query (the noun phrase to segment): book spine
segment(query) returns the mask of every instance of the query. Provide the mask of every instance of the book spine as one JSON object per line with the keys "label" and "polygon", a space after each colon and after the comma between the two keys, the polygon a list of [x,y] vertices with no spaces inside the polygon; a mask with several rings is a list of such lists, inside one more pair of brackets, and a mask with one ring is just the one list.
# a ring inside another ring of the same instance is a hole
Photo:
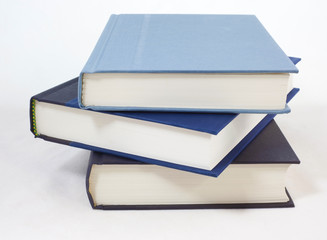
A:
{"label": "book spine", "polygon": [[76,83],[77,79],[78,78],[75,78],[71,80],[54,87],[43,92],[33,96],[30,100],[29,107],[30,126],[30,130],[34,135],[35,137],[39,137],[39,135],[37,132],[36,119],[36,115],[35,111],[36,101],[44,102],[62,105],[66,105],[64,101],[61,102],[55,101],[50,97],[52,94],[56,94],[56,92],[67,87],[68,86]]}
{"label": "book spine", "polygon": [[36,124],[35,106],[35,99],[32,97],[30,100],[30,109],[29,113],[30,121],[30,130],[36,138],[38,136]]}

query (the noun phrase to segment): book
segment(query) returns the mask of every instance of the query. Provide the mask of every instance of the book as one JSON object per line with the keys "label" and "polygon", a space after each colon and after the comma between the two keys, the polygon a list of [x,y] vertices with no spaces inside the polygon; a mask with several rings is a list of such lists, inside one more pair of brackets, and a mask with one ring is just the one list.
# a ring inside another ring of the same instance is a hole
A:
{"label": "book", "polygon": [[217,208],[250,208],[273,207],[294,207],[293,201],[286,190],[285,181],[287,169],[293,164],[298,164],[299,160],[273,119],[267,126],[240,154],[226,169],[218,178],[212,178],[205,176],[152,165],[121,157],[97,152],[91,152],[86,179],[86,188],[91,206],[96,209],[116,210],[121,209],[194,209]]}
{"label": "book", "polygon": [[299,71],[285,54],[254,15],[204,15],[152,14],[123,14],[111,16],[86,64],[80,74],[79,81],[79,104],[81,108],[89,108],[94,110],[127,111],[153,111],[226,112],[245,113],[249,112],[262,113],[285,113],[290,111],[286,104],[286,97],[292,83],[290,75]]}
{"label": "book", "polygon": [[[136,160],[164,166],[211,176],[218,176],[224,169],[247,144],[276,116],[272,114],[236,114],[202,113],[134,112],[103,112],[80,109],[77,102],[77,90],[78,78],[71,80],[32,97],[30,103],[30,120],[32,133],[37,137],[45,140],[81,148],[128,157]],[[289,94],[289,100],[300,90],[294,88]]]}

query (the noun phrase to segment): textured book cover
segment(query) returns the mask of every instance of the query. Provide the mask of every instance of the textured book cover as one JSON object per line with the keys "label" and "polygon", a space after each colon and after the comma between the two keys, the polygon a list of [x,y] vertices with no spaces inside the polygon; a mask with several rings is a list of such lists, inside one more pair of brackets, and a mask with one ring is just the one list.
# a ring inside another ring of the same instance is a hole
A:
{"label": "textured book cover", "polygon": [[[231,164],[300,164],[299,160],[286,139],[273,119],[244,150],[239,154]],[[90,173],[93,165],[123,165],[125,164],[130,165],[137,164],[146,165],[148,164],[126,158],[109,154],[105,154],[93,151],[90,156],[89,164],[86,177],[86,188],[90,203],[92,207],[98,209],[117,210],[140,209],[190,209],[225,208],[253,208],[288,207],[293,207],[294,205],[290,196],[287,191],[289,202],[262,203],[212,204],[186,204],[164,205],[96,205],[89,188]],[[120,186],[118,182],[116,186]]]}
{"label": "textured book cover", "polygon": [[157,73],[170,72],[199,73],[297,73],[298,70],[269,34],[259,21],[254,15],[185,15],[173,14],[169,15],[163,14],[124,14],[111,16],[94,50],[81,73],[122,72],[129,72],[136,73],[153,72]]}
{"label": "textured book cover", "polygon": [[123,14],[111,16],[96,45],[81,73],[79,79],[79,107],[97,110],[123,111],[175,111],[228,112],[245,113],[249,112],[258,113],[289,113],[289,108],[271,110],[267,109],[200,108],[194,107],[185,108],[176,106],[172,107],[126,106],[112,106],[92,104],[85,107],[82,100],[83,90],[83,74],[102,73],[212,73],[254,74],[289,73],[299,72],[295,65],[286,55],[254,15],[217,15],[185,14]]}
{"label": "textured book cover", "polygon": [[[79,142],[72,141],[68,139],[60,139],[38,133],[37,126],[37,117],[35,114],[35,101],[44,102],[67,107],[67,112],[72,108],[82,111],[93,111],[87,110],[79,109],[77,101],[77,78],[72,80],[32,97],[30,103],[30,124],[32,133],[37,137],[49,141],[90,150],[122,156],[140,161],[163,166],[210,176],[217,177],[230,163],[254,138],[275,116],[274,114],[269,114],[265,116],[261,122],[257,125],[211,170],[182,165],[169,162],[158,159],[149,158],[117,151],[110,149],[100,147]],[[124,117],[153,122],[204,133],[217,135],[222,130],[237,117],[237,114],[199,113],[162,113],[140,112],[101,112],[101,114],[111,114]],[[287,97],[289,102],[300,89],[293,89]],[[82,127],[79,131],[83,131]]]}

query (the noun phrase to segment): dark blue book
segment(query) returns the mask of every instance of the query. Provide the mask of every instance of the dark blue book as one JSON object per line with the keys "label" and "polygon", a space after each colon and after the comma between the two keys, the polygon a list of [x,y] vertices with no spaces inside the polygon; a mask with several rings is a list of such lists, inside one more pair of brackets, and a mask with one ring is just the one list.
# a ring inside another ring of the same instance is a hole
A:
{"label": "dark blue book", "polygon": [[79,105],[83,108],[87,108],[95,110],[146,111],[226,112],[243,113],[251,112],[260,113],[284,113],[289,111],[286,105],[286,99],[291,83],[290,74],[299,72],[297,68],[281,49],[254,15],[208,15],[125,14],[111,16],[92,53],[82,71],[79,80]]}
{"label": "dark blue book", "polygon": [[275,122],[271,121],[263,131],[244,149],[218,178],[211,178],[204,176],[161,167],[117,156],[95,152],[91,152],[86,179],[86,187],[91,206],[96,209],[115,210],[142,209],[195,209],[218,208],[245,208],[290,207],[294,206],[292,199],[286,190],[285,180],[287,168],[293,164],[299,164],[299,160]]}
{"label": "dark blue book", "polygon": [[[72,146],[120,156],[140,161],[191,172],[217,177],[230,163],[276,115],[270,114],[239,114],[205,113],[133,112],[103,112],[79,109],[77,101],[77,89],[78,79],[76,78],[32,97],[30,102],[31,130],[36,137],[49,141],[60,143]],[[288,101],[300,90],[294,89],[288,94]]]}

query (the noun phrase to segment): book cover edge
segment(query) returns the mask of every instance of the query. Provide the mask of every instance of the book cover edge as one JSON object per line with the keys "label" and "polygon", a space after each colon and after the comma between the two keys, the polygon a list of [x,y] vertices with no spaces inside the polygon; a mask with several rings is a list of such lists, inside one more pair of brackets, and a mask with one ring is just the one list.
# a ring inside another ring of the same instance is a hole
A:
{"label": "book cover edge", "polygon": [[227,204],[229,203],[223,204],[173,204],[169,205],[164,204],[152,205],[92,205],[94,203],[93,199],[89,200],[91,205],[93,209],[98,210],[190,210],[213,209],[251,209],[274,208],[291,208],[295,207],[293,200],[288,191],[286,187],[285,189],[286,194],[289,200],[285,202],[281,202],[259,203],[233,203]]}
{"label": "book cover edge", "polygon": [[[230,113],[252,113],[275,114],[281,114],[288,113],[291,111],[287,104],[286,104],[284,109],[274,110],[267,110],[245,109],[209,109],[187,108],[164,108],[130,107],[126,107],[104,106],[85,106],[82,100],[83,88],[82,86],[83,82],[82,77],[83,79],[83,71],[79,74],[78,85],[78,101],[79,107],[86,110],[88,109],[98,111],[174,111],[179,112],[177,111],[188,112],[197,112]],[[301,60],[301,58],[288,56],[288,59],[293,63],[295,67]]]}
{"label": "book cover edge", "polygon": [[[259,134],[262,129],[276,116],[274,115],[267,115],[264,119],[259,122],[234,148],[229,152],[225,158],[224,158],[211,170],[202,169],[183,165],[168,162],[155,159],[148,158],[136,155],[111,150],[76,142],[69,141],[55,138],[40,134],[34,136],[41,138],[47,141],[54,142],[71,146],[84,149],[89,150],[112,154],[120,156],[134,159],[140,161],[158,165],[162,166],[195,173],[209,176],[214,177],[218,177],[219,175],[242,150],[252,141],[255,136]],[[293,89],[289,95],[287,101],[290,101],[297,93],[300,89]]]}

